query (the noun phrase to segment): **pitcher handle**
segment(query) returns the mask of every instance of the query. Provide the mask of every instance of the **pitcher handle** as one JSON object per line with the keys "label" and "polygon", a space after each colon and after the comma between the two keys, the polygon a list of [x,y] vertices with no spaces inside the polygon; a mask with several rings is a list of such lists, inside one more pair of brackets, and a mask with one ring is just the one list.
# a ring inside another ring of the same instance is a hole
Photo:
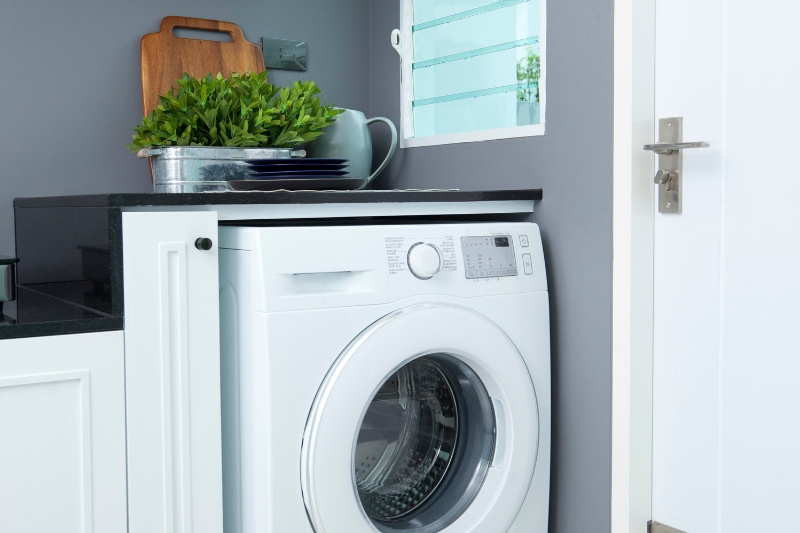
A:
{"label": "pitcher handle", "polygon": [[369,183],[384,170],[393,156],[397,148],[398,138],[397,130],[392,121],[384,117],[375,117],[367,120],[365,124],[369,125],[376,122],[383,122],[389,126],[392,138],[390,148],[384,160],[379,166],[369,177],[367,181],[367,185]]}

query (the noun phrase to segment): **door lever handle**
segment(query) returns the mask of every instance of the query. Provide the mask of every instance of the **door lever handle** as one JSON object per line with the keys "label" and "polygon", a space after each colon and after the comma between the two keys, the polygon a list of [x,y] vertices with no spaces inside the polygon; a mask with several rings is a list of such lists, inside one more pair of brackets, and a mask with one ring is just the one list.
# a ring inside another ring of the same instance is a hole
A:
{"label": "door lever handle", "polygon": [[701,141],[699,142],[676,142],[672,143],[666,142],[659,142],[654,144],[644,145],[644,150],[649,150],[661,155],[670,155],[679,150],[694,148],[706,148],[710,146],[710,143]]}
{"label": "door lever handle", "polygon": [[658,154],[657,171],[654,180],[657,186],[658,194],[658,212],[680,214],[682,210],[683,154],[682,150],[692,148],[705,148],[710,146],[710,142],[683,142],[683,117],[669,117],[659,119],[658,142],[642,146],[644,150],[648,150]]}

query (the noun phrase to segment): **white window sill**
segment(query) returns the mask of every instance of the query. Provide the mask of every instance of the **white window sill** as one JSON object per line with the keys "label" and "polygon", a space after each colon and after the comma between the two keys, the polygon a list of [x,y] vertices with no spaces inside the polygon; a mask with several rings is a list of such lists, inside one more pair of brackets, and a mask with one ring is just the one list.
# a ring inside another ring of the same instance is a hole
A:
{"label": "white window sill", "polygon": [[406,148],[474,142],[534,136],[542,136],[545,132],[545,125],[542,123],[534,125],[524,126],[469,132],[413,138],[404,138],[400,140],[400,148]]}

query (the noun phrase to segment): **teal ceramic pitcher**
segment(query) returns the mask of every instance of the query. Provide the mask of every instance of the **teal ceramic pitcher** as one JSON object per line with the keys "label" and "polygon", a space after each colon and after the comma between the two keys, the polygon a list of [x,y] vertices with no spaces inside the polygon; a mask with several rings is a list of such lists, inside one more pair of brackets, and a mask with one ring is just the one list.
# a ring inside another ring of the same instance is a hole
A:
{"label": "teal ceramic pitcher", "polygon": [[[348,159],[350,163],[347,169],[351,177],[367,180],[367,184],[383,171],[390,161],[396,150],[398,138],[396,127],[389,119],[381,117],[367,119],[363,113],[359,111],[346,109],[331,126],[324,128],[325,134],[307,145],[308,157],[319,158],[335,158]],[[388,154],[375,171],[371,173],[372,161],[372,140],[367,126],[375,122],[383,122],[390,128],[392,139]]]}

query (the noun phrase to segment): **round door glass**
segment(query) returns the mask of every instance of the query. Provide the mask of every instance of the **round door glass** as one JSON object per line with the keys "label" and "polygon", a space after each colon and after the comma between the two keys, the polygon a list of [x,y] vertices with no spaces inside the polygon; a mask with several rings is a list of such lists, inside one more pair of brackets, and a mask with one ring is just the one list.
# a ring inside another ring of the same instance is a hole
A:
{"label": "round door glass", "polygon": [[353,467],[355,484],[363,510],[380,532],[411,531],[422,533],[430,533],[441,530],[457,518],[467,508],[479,491],[491,460],[494,446],[494,415],[488,394],[477,375],[464,363],[451,355],[433,354],[414,359],[389,376],[378,390],[367,408],[357,437]]}

